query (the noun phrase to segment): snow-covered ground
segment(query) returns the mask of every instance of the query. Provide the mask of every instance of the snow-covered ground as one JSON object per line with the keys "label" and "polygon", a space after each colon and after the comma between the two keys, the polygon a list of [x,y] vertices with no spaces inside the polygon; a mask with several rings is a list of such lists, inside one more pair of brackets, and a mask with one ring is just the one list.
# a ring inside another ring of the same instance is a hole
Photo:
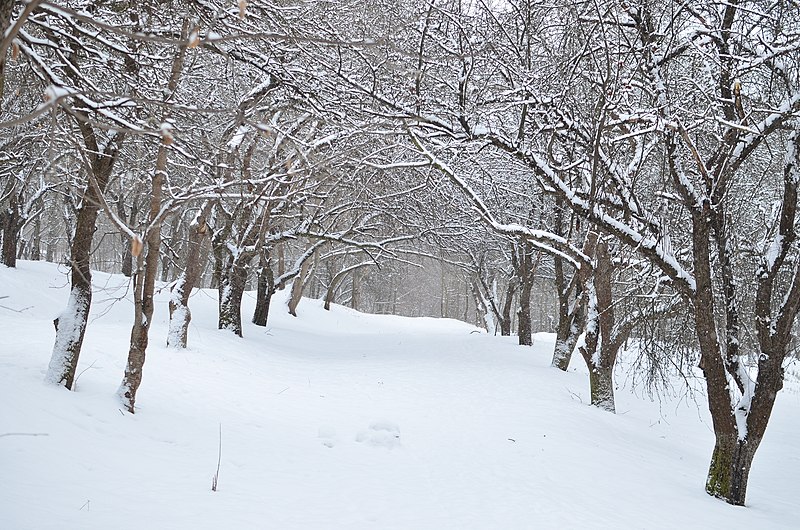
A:
{"label": "snow-covered ground", "polygon": [[[67,303],[67,276],[53,264],[20,262],[17,270],[0,267],[0,321],[0,529],[336,529],[731,528],[796,528],[800,519],[800,421],[800,386],[793,377],[778,399],[774,416],[751,473],[747,508],[733,508],[704,494],[703,485],[713,440],[702,396],[688,397],[681,391],[661,403],[645,398],[642,389],[619,388],[615,416],[588,406],[588,380],[578,357],[568,374],[549,368],[553,337],[539,334],[532,349],[514,345],[515,338],[492,337],[458,321],[366,315],[336,305],[327,313],[316,300],[303,300],[296,319],[285,313],[282,294],[275,297],[267,329],[246,324],[244,340],[216,329],[214,292],[198,291],[190,301],[194,316],[187,351],[166,349],[167,293],[160,293],[136,415],[121,412],[115,393],[123,374],[132,314],[125,278],[97,273],[94,310],[83,349],[75,393],[43,384],[54,336],[52,321]],[[218,459],[220,428],[222,442],[218,492],[210,491]],[[246,296],[243,315],[248,321],[254,300]],[[627,367],[622,365],[617,375],[624,385]]]}

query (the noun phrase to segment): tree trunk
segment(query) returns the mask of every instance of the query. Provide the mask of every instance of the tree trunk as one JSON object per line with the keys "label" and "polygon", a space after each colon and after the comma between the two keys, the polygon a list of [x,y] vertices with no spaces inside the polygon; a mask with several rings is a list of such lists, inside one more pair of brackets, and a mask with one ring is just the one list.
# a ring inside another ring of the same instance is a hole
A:
{"label": "tree trunk", "polygon": [[590,376],[590,393],[592,405],[615,414],[615,404],[613,374],[613,368],[599,366],[591,369],[589,374]]}
{"label": "tree trunk", "polygon": [[22,221],[20,207],[20,197],[16,190],[13,190],[10,195],[8,207],[0,219],[2,219],[2,251],[0,254],[0,262],[8,267],[15,267],[16,265],[20,231],[22,227]]}
{"label": "tree trunk", "polygon": [[[120,234],[123,247],[123,254],[121,260],[121,273],[127,277],[131,277],[133,273],[133,259],[129,237],[125,234]],[[124,200],[121,194],[117,202],[117,213],[121,220],[127,220],[128,226],[133,226],[138,215],[137,212],[137,203],[134,199],[129,218],[125,212]]]}
{"label": "tree trunk", "polygon": [[[11,17],[17,0],[0,0],[0,40],[2,40],[6,37],[11,25]],[[5,81],[5,67],[8,49],[2,49],[0,55],[0,103],[1,103],[4,95]]]}
{"label": "tree trunk", "polygon": [[306,279],[311,269],[311,266],[313,262],[311,259],[307,259],[302,265],[299,275],[293,280],[291,295],[288,304],[288,312],[293,316],[297,316],[296,310],[302,297],[303,290]]}
{"label": "tree trunk", "polygon": [[[54,320],[56,331],[56,337],[46,377],[47,382],[64,386],[71,390],[73,386],[92,299],[91,276],[76,278],[74,273],[67,307],[58,318]],[[88,258],[85,265],[88,271]]]}
{"label": "tree trunk", "polygon": [[517,281],[513,278],[509,280],[507,288],[502,311],[502,316],[500,320],[500,324],[501,336],[510,336],[512,324],[511,312],[517,287]]}
{"label": "tree trunk", "polygon": [[241,303],[247,278],[247,268],[237,262],[221,271],[218,290],[219,294],[219,311],[218,328],[231,331],[239,337],[243,337],[241,314]]}
{"label": "tree trunk", "polygon": [[519,344],[529,346],[533,345],[532,336],[532,329],[530,301],[533,277],[524,279],[521,283],[519,302],[518,325],[518,332]]}
{"label": "tree trunk", "polygon": [[581,282],[585,284],[583,302],[587,309],[584,344],[579,349],[589,370],[591,404],[609,412],[615,413],[613,373],[618,351],[624,339],[622,335],[614,337],[615,321],[612,287],[613,277],[613,261],[606,241],[600,238],[596,245],[594,271],[583,270],[579,271]]}
{"label": "tree trunk", "polygon": [[761,439],[749,438],[741,440],[736,436],[717,436],[709,470],[706,486],[706,491],[711,495],[724,500],[730,504],[743,506],[745,502],[747,484],[752,463],[756,450],[760,444]]}
{"label": "tree trunk", "polygon": [[31,240],[30,260],[37,261],[41,260],[41,236],[42,230],[41,213],[36,216],[33,228],[33,234]]}
{"label": "tree trunk", "polygon": [[[280,279],[285,273],[285,248],[283,244],[281,244],[276,246],[277,254],[277,275]],[[282,291],[283,286],[279,287]]]}
{"label": "tree trunk", "polygon": [[521,239],[512,249],[512,265],[519,282],[520,291],[518,317],[518,336],[520,345],[532,346],[532,328],[530,302],[532,288],[541,254],[534,261],[533,248],[529,240]]}
{"label": "tree trunk", "polygon": [[559,257],[554,257],[555,281],[558,303],[558,319],[556,331],[556,338],[553,357],[551,365],[563,371],[567,370],[576,345],[585,324],[585,302],[582,292],[582,288],[579,284],[576,271],[570,281],[566,279],[563,268],[564,260]]}
{"label": "tree trunk", "polygon": [[[161,212],[164,181],[167,174],[167,161],[168,147],[172,142],[172,137],[163,137],[159,147],[151,187],[148,231],[145,235],[146,239],[146,258],[139,254],[137,258],[137,269],[134,279],[134,323],[132,327],[128,359],[124,376],[118,392],[125,408],[131,413],[135,412],[136,395],[141,382],[144,363],[149,340],[149,330],[153,319],[154,305],[153,301],[156,278],[158,273],[162,223],[158,217]],[[183,66],[186,46],[181,46],[175,56],[167,89],[167,103],[175,93]],[[184,40],[188,34],[188,20],[184,20],[181,34]],[[162,123],[167,123],[170,117],[168,108],[162,116]]]}
{"label": "tree trunk", "polygon": [[[135,413],[136,394],[141,383],[144,363],[149,340],[149,332],[154,309],[153,299],[156,276],[158,271],[160,240],[160,223],[151,225],[147,240],[146,259],[140,254],[137,258],[137,270],[133,277],[134,307],[134,323],[131,330],[130,343],[126,368],[123,380],[118,390],[118,394],[127,411]],[[164,169],[166,165],[166,159],[162,163],[160,154],[152,185],[150,220],[153,221],[160,211],[161,201],[161,188],[163,184]],[[167,150],[163,147],[159,150],[164,152],[165,159]]]}
{"label": "tree trunk", "polygon": [[170,233],[167,241],[162,242],[162,246],[166,247],[161,254],[161,282],[167,282],[170,277],[170,274],[174,266],[175,260],[178,259],[177,247],[176,242],[178,239],[181,223],[179,216],[175,216],[170,227]]}
{"label": "tree trunk", "polygon": [[206,218],[210,209],[210,203],[206,203],[189,226],[186,262],[184,270],[172,288],[169,304],[170,324],[167,339],[167,345],[176,348],[186,348],[187,344],[188,327],[191,320],[191,312],[188,305],[188,301],[194,287],[198,280],[203,267],[204,260],[200,259],[204,238],[208,231],[208,227],[206,223]]}
{"label": "tree trunk", "polygon": [[493,302],[489,300],[482,289],[480,280],[476,279],[472,279],[472,294],[475,300],[476,306],[476,311],[480,320],[489,334],[496,334],[497,328],[495,321],[495,311],[493,311],[492,306]]}
{"label": "tree trunk", "polygon": [[350,307],[354,310],[358,310],[359,305],[360,287],[361,271],[354,271],[351,281],[352,281],[351,292]]}
{"label": "tree trunk", "polygon": [[[327,289],[324,302],[324,310],[330,310],[331,303],[333,303],[335,293],[341,283],[348,274],[352,274],[354,285],[356,281],[355,277],[359,272],[360,269],[374,263],[371,261],[356,264],[343,269],[333,276]],[[352,302],[352,296],[351,298],[351,304]]]}
{"label": "tree trunk", "polygon": [[56,239],[54,231],[54,220],[47,217],[46,229],[47,235],[45,255],[45,261],[52,263],[55,261],[55,254],[57,247]]}
{"label": "tree trunk", "polygon": [[272,264],[269,256],[269,252],[264,252],[261,257],[261,261],[257,284],[257,295],[256,304],[252,321],[255,325],[262,326],[266,326],[268,321],[269,311],[272,297],[276,290],[274,283],[274,274],[272,270]]}
{"label": "tree trunk", "polygon": [[[45,381],[72,389],[85,332],[92,298],[91,277],[89,258],[99,210],[100,198],[98,194],[105,190],[123,138],[122,134],[116,134],[110,139],[102,152],[98,149],[94,131],[85,123],[80,122],[80,126],[91,162],[90,170],[93,174],[88,177],[80,207],[77,212],[75,230],[70,249],[71,279],[71,291],[67,307],[56,320],[56,337]],[[94,178],[94,185],[89,181]]]}
{"label": "tree trunk", "polygon": [[149,254],[153,250],[152,237],[148,239],[148,260],[143,260],[141,254],[137,260],[137,269],[133,277],[134,305],[135,310],[134,323],[131,330],[130,343],[126,368],[123,380],[118,390],[118,394],[126,410],[131,413],[135,412],[136,395],[142,379],[142,375],[146,352],[149,340],[149,327],[152,319],[153,309],[153,292],[158,262],[158,254]]}

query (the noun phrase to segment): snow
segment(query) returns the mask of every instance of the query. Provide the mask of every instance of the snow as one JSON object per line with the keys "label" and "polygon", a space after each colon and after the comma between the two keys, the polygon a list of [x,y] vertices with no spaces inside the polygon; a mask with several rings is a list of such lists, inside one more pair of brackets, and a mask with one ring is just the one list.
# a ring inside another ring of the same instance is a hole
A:
{"label": "snow", "polygon": [[244,139],[246,134],[248,131],[248,125],[240,125],[234,134],[229,141],[227,145],[229,151],[234,151],[239,148]]}
{"label": "snow", "polygon": [[44,96],[45,102],[55,102],[60,99],[65,98],[72,95],[73,91],[69,88],[61,86],[50,85],[45,88]]}
{"label": "snow", "polygon": [[781,253],[784,246],[783,235],[781,234],[777,234],[772,241],[764,256],[765,266],[765,272],[770,273],[773,269],[776,262]]}
{"label": "snow", "polygon": [[[126,278],[95,272],[94,300],[74,393],[43,382],[54,337],[52,318],[65,305],[70,292],[64,269],[52,264],[20,261],[17,269],[0,268],[0,354],[0,457],[4,474],[0,487],[0,529],[193,529],[248,528],[312,529],[579,528],[795,528],[800,512],[796,497],[800,458],[795,445],[800,436],[800,383],[795,369],[779,395],[772,421],[751,470],[747,508],[731,507],[702,491],[713,442],[709,416],[700,392],[676,385],[674,395],[656,403],[625,386],[617,389],[617,416],[589,406],[587,371],[579,355],[567,374],[549,367],[555,337],[537,333],[533,348],[516,346],[516,337],[496,337],[454,320],[366,315],[335,305],[326,313],[320,301],[303,299],[298,319],[284,313],[286,290],[275,295],[267,329],[244,322],[244,339],[216,329],[216,297],[213,291],[196,291],[190,301],[193,316],[187,350],[166,348],[168,288],[157,294],[150,344],[135,416],[122,412],[115,391],[124,372],[133,308]],[[624,355],[616,375],[618,383],[629,381],[632,359]],[[221,453],[218,492],[210,491],[220,449]],[[244,316],[253,311],[254,293],[245,294]]]}
{"label": "snow", "polygon": [[68,350],[69,344],[77,342],[81,331],[81,320],[85,317],[87,304],[85,298],[79,290],[72,290],[69,296],[66,309],[58,316],[59,328],[62,332],[53,339],[54,344],[48,369],[46,380],[53,384],[58,384],[62,379],[69,361],[70,354]]}

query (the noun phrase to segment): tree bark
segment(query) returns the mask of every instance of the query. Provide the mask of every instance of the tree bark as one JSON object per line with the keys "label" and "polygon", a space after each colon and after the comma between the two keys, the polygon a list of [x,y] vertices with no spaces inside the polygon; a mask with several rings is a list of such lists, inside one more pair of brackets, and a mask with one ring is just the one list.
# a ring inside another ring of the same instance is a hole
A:
{"label": "tree bark", "polygon": [[8,267],[15,267],[17,259],[20,232],[22,227],[21,203],[21,197],[17,190],[12,188],[9,198],[9,204],[1,218],[2,224],[2,251],[0,254],[0,262]]}
{"label": "tree bark", "polygon": [[80,207],[77,212],[75,230],[70,246],[71,290],[67,307],[57,319],[56,330],[56,337],[46,377],[48,382],[72,389],[86,328],[92,298],[91,277],[89,258],[99,210],[100,200],[98,193],[102,193],[106,188],[124,136],[120,134],[113,135],[103,151],[99,151],[94,131],[86,122],[79,122],[90,161],[89,172]]}
{"label": "tree bark", "polygon": [[208,227],[206,223],[206,218],[210,209],[210,203],[205,203],[190,225],[188,232],[186,263],[183,271],[171,289],[171,294],[169,303],[170,323],[167,339],[167,345],[176,348],[187,348],[188,328],[191,321],[191,312],[188,305],[188,301],[194,287],[198,280],[203,267],[204,260],[200,259],[204,239],[208,232]]}
{"label": "tree bark", "polygon": [[175,261],[178,257],[176,241],[178,240],[181,224],[179,216],[175,216],[172,220],[169,233],[169,237],[166,241],[162,241],[162,246],[167,247],[161,251],[161,282],[167,282],[174,266]]}
{"label": "tree bark", "polygon": [[512,263],[519,285],[518,333],[519,345],[532,346],[532,328],[530,303],[531,293],[540,257],[534,261],[533,248],[530,242],[524,239],[518,242],[512,249]]}
{"label": "tree bark", "polygon": [[288,312],[293,316],[297,317],[296,309],[300,302],[307,277],[310,271],[313,261],[310,259],[306,259],[303,263],[299,274],[293,281],[290,299],[288,302]]}
{"label": "tree bark", "polygon": [[609,412],[615,413],[615,402],[613,376],[613,367],[598,366],[591,369],[589,373],[590,377],[590,396],[592,405]]}
{"label": "tree bark", "polygon": [[[123,247],[123,252],[121,260],[121,273],[127,277],[131,277],[133,273],[133,263],[134,259],[131,252],[131,247],[129,237],[125,234],[120,234]],[[138,215],[137,210],[137,202],[134,198],[129,218],[125,212],[124,200],[121,193],[117,203],[117,213],[120,219],[127,221],[129,226],[133,226]]]}
{"label": "tree bark", "polygon": [[[168,148],[172,141],[171,136],[164,136],[159,147],[151,186],[150,205],[146,238],[146,253],[137,255],[137,270],[133,278],[134,288],[134,323],[131,330],[130,345],[125,373],[118,392],[124,406],[131,414],[135,412],[136,394],[141,383],[154,307],[153,301],[155,284],[158,272],[162,222],[160,217],[164,182],[167,175],[167,162]],[[167,105],[175,95],[182,70],[186,49],[186,45],[181,45],[178,50],[173,61],[170,77],[167,88]],[[188,34],[188,21],[185,19],[181,33],[184,41]],[[170,112],[168,107],[162,116],[162,123],[169,123]]]}
{"label": "tree bark", "polygon": [[[577,285],[573,285],[566,280],[563,269],[563,259],[556,256],[554,260],[555,266],[555,287],[557,292],[558,306],[558,318],[554,351],[552,362],[553,366],[563,371],[567,370],[574,350],[584,325],[585,315],[583,300]],[[573,277],[573,282],[578,279]]]}
{"label": "tree bark", "polygon": [[521,284],[519,300],[518,327],[518,332],[519,344],[529,346],[533,345],[532,336],[532,328],[531,315],[530,300],[532,288],[532,281],[522,281]]}
{"label": "tree bark", "polygon": [[359,271],[354,271],[351,280],[351,293],[350,306],[352,309],[357,311],[359,307],[360,288],[361,272]]}
{"label": "tree bark", "polygon": [[510,336],[511,334],[512,323],[511,312],[516,291],[518,286],[518,282],[515,278],[511,278],[508,283],[502,311],[502,315],[500,319],[500,324],[501,336]]}
{"label": "tree bark", "polygon": [[239,337],[243,336],[241,313],[241,303],[247,279],[247,267],[237,259],[235,262],[224,268],[220,272],[218,292],[219,294],[219,309],[218,328],[231,331]]}
{"label": "tree bark", "polygon": [[31,239],[30,260],[37,261],[41,260],[41,238],[42,230],[41,211],[36,217],[34,221],[32,238]]}
{"label": "tree bark", "polygon": [[755,452],[761,440],[753,438],[741,440],[736,436],[717,436],[709,470],[706,486],[706,490],[709,494],[722,499],[731,504],[743,506],[745,501],[748,478]]}
{"label": "tree bark", "polygon": [[[0,0],[0,41],[6,40],[11,24],[11,17],[17,0]],[[0,52],[0,104],[4,96],[5,80],[5,68],[7,57],[8,48],[3,48]]]}
{"label": "tree bark", "polygon": [[333,303],[336,290],[347,275],[348,274],[352,273],[355,283],[355,276],[361,268],[374,264],[374,262],[370,261],[352,265],[343,269],[334,275],[326,291],[324,302],[324,310],[330,310],[331,303]]}
{"label": "tree bark", "polygon": [[268,321],[269,312],[272,296],[276,291],[276,287],[274,283],[274,275],[268,250],[262,253],[257,285],[257,295],[256,304],[252,321],[255,325],[262,326],[266,326]]}
{"label": "tree bark", "polygon": [[615,413],[613,373],[618,351],[623,341],[614,336],[615,316],[612,291],[613,271],[613,261],[606,242],[600,238],[596,246],[594,271],[580,271],[582,281],[586,286],[583,292],[585,299],[583,303],[587,308],[584,342],[579,350],[589,370],[591,404],[609,412]]}
{"label": "tree bark", "polygon": [[[556,329],[556,340],[551,365],[563,371],[567,370],[579,338],[585,326],[586,312],[586,299],[583,286],[579,280],[578,270],[574,271],[572,277],[568,278],[564,269],[567,264],[565,259],[557,255],[553,256],[555,285],[558,303],[558,319]],[[575,221],[566,222],[564,218],[564,201],[559,197],[556,201],[555,218],[555,233],[565,238]],[[584,248],[589,241],[588,236],[584,241]]]}

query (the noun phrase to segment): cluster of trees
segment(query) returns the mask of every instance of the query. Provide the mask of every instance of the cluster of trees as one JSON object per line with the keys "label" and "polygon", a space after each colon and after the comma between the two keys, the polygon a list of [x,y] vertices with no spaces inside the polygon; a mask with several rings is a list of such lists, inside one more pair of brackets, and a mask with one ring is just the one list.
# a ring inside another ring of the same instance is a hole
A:
{"label": "cluster of trees", "polygon": [[48,380],[72,387],[91,302],[91,264],[130,275],[136,304],[126,372],[118,393],[133,413],[148,342],[157,279],[171,287],[169,345],[185,348],[192,288],[206,284],[219,289],[219,327],[242,336],[241,298],[248,286],[258,291],[254,323],[266,326],[271,294],[291,284],[289,310],[293,315],[305,287],[330,304],[337,296],[377,312],[406,312],[416,284],[437,282],[438,314],[477,320],[491,332],[518,335],[520,344],[531,344],[534,326],[557,333],[552,365],[565,371],[575,350],[589,366],[592,404],[614,412],[614,363],[623,344],[634,338],[655,370],[696,358],[705,380],[716,440],[706,486],[709,494],[743,505],[749,471],[796,344],[800,291],[797,206],[800,181],[800,9],[795,0],[694,0],[434,1],[423,3],[365,0],[293,3],[256,1],[0,0],[0,87],[2,263],[13,267],[17,257],[67,261],[71,270],[71,297],[59,320]]}

